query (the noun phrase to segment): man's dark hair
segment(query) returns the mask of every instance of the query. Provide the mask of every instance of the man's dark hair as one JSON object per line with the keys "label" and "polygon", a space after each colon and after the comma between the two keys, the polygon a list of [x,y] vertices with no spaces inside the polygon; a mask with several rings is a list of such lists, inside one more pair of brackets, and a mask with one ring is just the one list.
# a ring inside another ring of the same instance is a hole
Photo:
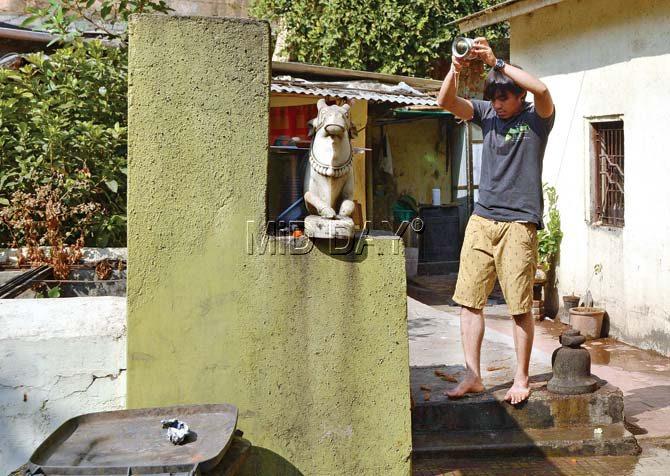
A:
{"label": "man's dark hair", "polygon": [[[501,72],[491,69],[486,78],[484,85],[484,100],[492,101],[497,93],[511,93],[517,96],[523,93],[525,98],[526,91],[515,83],[513,80]],[[523,69],[516,65],[511,65],[521,69]]]}

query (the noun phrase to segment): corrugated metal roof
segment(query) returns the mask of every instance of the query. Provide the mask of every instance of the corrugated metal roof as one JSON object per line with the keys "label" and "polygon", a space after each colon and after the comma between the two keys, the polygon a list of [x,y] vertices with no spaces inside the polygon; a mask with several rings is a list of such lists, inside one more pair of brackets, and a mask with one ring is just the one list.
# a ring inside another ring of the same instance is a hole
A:
{"label": "corrugated metal roof", "polygon": [[297,77],[315,79],[331,81],[360,80],[375,81],[390,84],[396,84],[403,82],[413,87],[423,90],[439,90],[442,84],[442,80],[438,80],[375,72],[354,70],[317,65],[303,63],[293,62],[272,61],[272,68],[273,76],[286,75]]}
{"label": "corrugated metal roof", "polygon": [[48,33],[20,27],[10,23],[0,22],[0,38],[24,41],[28,41],[44,43],[48,43],[56,38],[54,36]]}
{"label": "corrugated metal roof", "polygon": [[314,82],[288,76],[277,76],[272,78],[271,91],[278,93],[286,93],[347,99],[362,99],[373,102],[395,103],[405,105],[414,105],[437,106],[435,98],[402,82],[395,85],[389,85],[374,81],[321,82]]}

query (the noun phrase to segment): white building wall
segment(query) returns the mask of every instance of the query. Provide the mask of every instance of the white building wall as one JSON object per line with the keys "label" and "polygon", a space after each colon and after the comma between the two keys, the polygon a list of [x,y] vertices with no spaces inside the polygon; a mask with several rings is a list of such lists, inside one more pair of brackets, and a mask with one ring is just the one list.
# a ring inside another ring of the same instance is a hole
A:
{"label": "white building wall", "polygon": [[[171,7],[176,15],[222,16],[235,17],[247,17],[249,9],[251,4],[250,0],[166,0],[167,5]],[[42,7],[49,4],[49,0],[0,0],[0,13],[23,14],[27,7]]]}
{"label": "white building wall", "polygon": [[[556,105],[556,124],[550,137],[544,164],[544,181],[557,187],[564,236],[558,272],[559,294],[583,294],[589,285],[595,301],[609,312],[611,323],[610,334],[635,345],[670,355],[670,4],[664,0],[567,0],[561,3],[511,20],[511,60],[542,78],[549,87]],[[589,224],[590,210],[590,155],[587,117],[623,114],[625,142],[625,225],[623,229],[597,227]],[[602,264],[602,275],[591,278],[595,264]]]}
{"label": "white building wall", "polygon": [[124,297],[92,297],[83,298],[0,300],[0,474],[7,474],[27,461],[34,449],[53,431],[66,420],[79,414],[125,408],[126,396],[125,372],[126,366],[126,305]]}

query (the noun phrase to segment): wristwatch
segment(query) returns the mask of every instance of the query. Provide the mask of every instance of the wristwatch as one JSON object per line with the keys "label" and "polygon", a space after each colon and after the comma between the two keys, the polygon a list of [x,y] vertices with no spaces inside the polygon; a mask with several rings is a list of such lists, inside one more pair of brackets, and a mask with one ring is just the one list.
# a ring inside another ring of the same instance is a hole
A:
{"label": "wristwatch", "polygon": [[493,68],[495,71],[499,71],[503,69],[504,68],[506,64],[505,61],[499,58],[496,61],[494,66],[493,67]]}

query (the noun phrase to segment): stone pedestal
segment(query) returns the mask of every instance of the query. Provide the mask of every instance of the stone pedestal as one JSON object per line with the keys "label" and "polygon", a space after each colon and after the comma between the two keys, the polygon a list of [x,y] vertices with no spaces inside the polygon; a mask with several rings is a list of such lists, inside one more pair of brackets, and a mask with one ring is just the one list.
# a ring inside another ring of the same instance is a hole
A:
{"label": "stone pedestal", "polygon": [[339,217],[332,219],[325,218],[317,215],[309,215],[304,219],[305,231],[305,235],[311,238],[320,238],[324,239],[341,238],[352,238],[354,235],[354,221],[349,217]]}
{"label": "stone pedestal", "polygon": [[[443,380],[435,375],[436,370],[449,373],[448,367],[412,367],[411,372],[412,395],[415,404],[412,410],[413,459],[458,457],[542,454],[556,456],[639,455],[640,449],[635,438],[624,426],[624,404],[622,390],[598,379],[598,387],[594,392],[575,395],[554,394],[546,389],[548,373],[531,377],[531,394],[527,402],[514,406],[503,400],[511,382],[493,387],[484,392],[453,401],[444,396],[445,391],[453,389],[458,383]],[[429,385],[432,389],[430,401],[424,400],[421,385]]]}

